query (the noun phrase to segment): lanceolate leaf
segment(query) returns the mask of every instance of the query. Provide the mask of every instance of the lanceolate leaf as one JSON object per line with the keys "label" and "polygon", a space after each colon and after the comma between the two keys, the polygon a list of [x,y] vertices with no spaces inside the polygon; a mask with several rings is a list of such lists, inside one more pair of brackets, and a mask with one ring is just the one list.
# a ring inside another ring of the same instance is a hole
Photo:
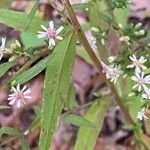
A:
{"label": "lanceolate leaf", "polygon": [[27,30],[25,30],[26,26],[25,28],[26,22],[28,15],[23,12],[19,12],[11,10],[4,9],[0,9],[0,23],[2,23],[6,25],[14,28],[21,31],[26,31],[32,33],[37,34],[37,31],[41,30],[40,26],[41,24],[46,25],[47,23],[43,21],[39,18],[38,17],[34,17],[31,22],[30,25],[29,25]]}
{"label": "lanceolate leaf", "polygon": [[0,65],[0,77],[1,77],[12,67],[17,63],[15,62],[7,62]]}
{"label": "lanceolate leaf", "polygon": [[96,140],[101,129],[106,112],[111,101],[110,102],[109,98],[104,98],[100,100],[102,101],[96,101],[89,109],[86,113],[85,115],[85,119],[89,120],[91,122],[96,126],[95,128],[91,127],[80,127],[76,142],[74,150],[93,150]]}
{"label": "lanceolate leaf", "polygon": [[75,90],[72,84],[71,83],[68,91],[67,99],[65,103],[65,107],[69,108],[70,109],[71,109],[78,106],[78,103],[77,103],[75,94]]}
{"label": "lanceolate leaf", "polygon": [[30,13],[27,18],[26,23],[25,29],[27,29],[32,21],[32,20],[34,17],[40,3],[40,0],[36,0],[36,2],[33,7]]}
{"label": "lanceolate leaf", "polygon": [[66,119],[67,122],[72,124],[76,126],[84,127],[88,126],[89,127],[94,127],[94,124],[88,120],[81,116],[76,115],[72,114],[71,114],[67,116]]}
{"label": "lanceolate leaf", "polygon": [[18,84],[16,83],[22,84],[30,80],[37,75],[43,70],[45,69],[47,65],[51,58],[51,56],[48,56],[42,60],[35,65],[31,68],[26,71],[25,71],[17,76],[17,77],[13,79],[13,80],[17,81],[14,83]]}
{"label": "lanceolate leaf", "polygon": [[69,88],[71,76],[72,68],[75,56],[76,38],[75,34],[73,34],[58,44],[54,51],[54,57],[50,61],[46,71],[45,80],[43,100],[43,105],[41,119],[41,125],[40,146],[40,150],[49,150],[51,144],[53,139],[53,135],[56,130],[56,127],[58,123],[59,118],[59,114],[60,114],[64,105],[65,100],[66,100]]}
{"label": "lanceolate leaf", "polygon": [[21,149],[24,150],[30,150],[30,149],[24,138],[23,134],[21,133],[20,132],[20,131],[14,128],[8,127],[4,127],[0,128],[0,139],[3,134],[13,135],[11,136],[16,136],[20,139]]}

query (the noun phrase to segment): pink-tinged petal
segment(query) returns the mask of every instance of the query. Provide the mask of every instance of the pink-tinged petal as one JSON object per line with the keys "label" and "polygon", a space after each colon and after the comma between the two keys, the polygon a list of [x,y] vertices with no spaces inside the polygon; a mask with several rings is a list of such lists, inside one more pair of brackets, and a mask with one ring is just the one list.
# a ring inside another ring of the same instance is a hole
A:
{"label": "pink-tinged petal", "polygon": [[11,100],[8,104],[10,105],[13,105],[15,103],[16,99]]}
{"label": "pink-tinged petal", "polygon": [[43,25],[41,25],[41,28],[46,31],[49,30]]}
{"label": "pink-tinged petal", "polygon": [[17,102],[17,108],[20,108],[21,107],[21,103],[19,99]]}
{"label": "pink-tinged petal", "polygon": [[28,96],[24,96],[24,98],[28,100],[28,99],[31,100],[32,98],[33,97],[26,95]]}
{"label": "pink-tinged petal", "polygon": [[63,37],[59,36],[56,36],[56,39],[61,40],[63,40]]}
{"label": "pink-tinged petal", "polygon": [[58,34],[65,28],[62,26],[60,27],[56,30],[56,34]]}
{"label": "pink-tinged petal", "polygon": [[23,92],[25,96],[26,95],[31,93],[31,89],[29,89]]}
{"label": "pink-tinged petal", "polygon": [[11,97],[8,97],[7,100],[11,100],[15,98],[15,96]]}
{"label": "pink-tinged petal", "polygon": [[51,28],[53,31],[54,27],[54,23],[55,22],[51,21],[49,23],[50,30]]}
{"label": "pink-tinged petal", "polygon": [[17,94],[14,93],[12,94],[7,95],[10,97],[13,97]]}
{"label": "pink-tinged petal", "polygon": [[50,38],[49,41],[49,46],[55,46],[55,40],[52,38]]}
{"label": "pink-tinged petal", "polygon": [[23,91],[21,92],[25,91],[27,86],[25,85],[22,89],[21,91]]}

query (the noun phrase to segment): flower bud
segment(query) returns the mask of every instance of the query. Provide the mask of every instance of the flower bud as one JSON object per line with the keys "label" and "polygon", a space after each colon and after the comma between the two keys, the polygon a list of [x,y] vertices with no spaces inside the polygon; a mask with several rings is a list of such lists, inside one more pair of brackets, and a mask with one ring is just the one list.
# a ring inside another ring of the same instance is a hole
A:
{"label": "flower bud", "polygon": [[99,32],[99,29],[95,27],[91,27],[91,30],[94,32]]}

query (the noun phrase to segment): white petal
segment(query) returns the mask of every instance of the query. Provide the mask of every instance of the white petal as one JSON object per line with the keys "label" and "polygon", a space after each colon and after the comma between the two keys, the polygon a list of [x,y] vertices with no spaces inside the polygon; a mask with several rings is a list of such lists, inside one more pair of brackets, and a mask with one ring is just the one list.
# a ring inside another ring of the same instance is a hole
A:
{"label": "white petal", "polygon": [[12,97],[8,97],[7,100],[11,100],[15,98],[14,96]]}
{"label": "white petal", "polygon": [[0,54],[0,61],[2,59],[3,55],[4,54]]}
{"label": "white petal", "polygon": [[37,37],[38,38],[43,38],[47,37],[46,33],[40,33],[42,34],[38,34]]}
{"label": "white petal", "polygon": [[142,86],[140,84],[138,87],[138,91],[141,92]]}
{"label": "white petal", "polygon": [[25,99],[30,99],[28,100],[32,99],[32,97],[27,95],[28,96],[24,96]]}
{"label": "white petal", "polygon": [[131,64],[126,67],[128,68],[134,68],[134,66],[135,65]]}
{"label": "white petal", "polygon": [[132,89],[134,89],[139,85],[137,84],[133,86]]}
{"label": "white petal", "polygon": [[50,29],[54,29],[54,22],[52,21],[50,21],[49,24]]}
{"label": "white petal", "polygon": [[16,94],[17,91],[15,87],[12,87],[12,89]]}
{"label": "white petal", "polygon": [[20,84],[18,84],[17,87],[17,91],[20,92]]}
{"label": "white petal", "polygon": [[58,34],[65,28],[62,26],[60,27],[56,30],[56,34]]}
{"label": "white petal", "polygon": [[63,37],[59,36],[56,36],[56,39],[61,40],[63,40]]}
{"label": "white petal", "polygon": [[138,81],[137,77],[133,76],[130,78],[135,81]]}
{"label": "white petal", "polygon": [[55,46],[55,40],[52,38],[50,38],[49,41],[49,46]]}
{"label": "white petal", "polygon": [[46,31],[49,30],[43,25],[41,25],[41,28]]}
{"label": "white petal", "polygon": [[20,100],[18,100],[17,103],[17,108],[20,108],[21,104]]}
{"label": "white petal", "polygon": [[136,67],[135,70],[135,72],[140,73],[141,71],[142,70],[138,67]]}
{"label": "white petal", "polygon": [[2,38],[2,41],[1,48],[5,48],[6,42],[6,38]]}
{"label": "white petal", "polygon": [[16,99],[14,99],[10,101],[9,104],[9,105],[13,105],[15,103]]}
{"label": "white petal", "polygon": [[30,93],[31,93],[31,89],[29,89],[23,92],[25,95],[26,95]]}
{"label": "white petal", "polygon": [[22,89],[21,91],[23,91],[21,92],[25,91],[27,86],[25,85]]}

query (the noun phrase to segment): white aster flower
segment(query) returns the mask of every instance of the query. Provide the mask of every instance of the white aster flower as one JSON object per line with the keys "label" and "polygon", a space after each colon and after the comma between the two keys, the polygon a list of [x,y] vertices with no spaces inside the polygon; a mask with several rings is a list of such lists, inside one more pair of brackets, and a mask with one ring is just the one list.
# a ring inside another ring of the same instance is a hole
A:
{"label": "white aster flower", "polygon": [[142,70],[146,69],[146,66],[142,65],[148,60],[144,58],[146,57],[142,56],[141,56],[138,60],[134,54],[133,55],[129,57],[132,62],[132,64],[128,65],[127,68],[135,68],[136,73],[137,72],[141,72],[141,69],[144,69]]}
{"label": "white aster flower", "polygon": [[5,48],[6,42],[6,38],[2,38],[2,43],[0,47],[0,61],[2,59]]}
{"label": "white aster flower", "polygon": [[141,121],[144,119],[148,119],[148,118],[145,114],[145,109],[142,109],[139,113],[138,111],[137,118]]}
{"label": "white aster flower", "polygon": [[56,39],[61,40],[63,40],[63,37],[59,36],[59,34],[63,29],[65,27],[62,26],[57,29],[54,28],[54,22],[52,21],[49,22],[49,27],[48,28],[43,25],[41,25],[41,26],[44,31],[38,31],[38,33],[37,37],[40,38],[48,38],[49,40],[49,46],[55,46],[55,41]]}
{"label": "white aster flower", "polygon": [[105,63],[101,62],[103,69],[102,71],[105,73],[106,73],[106,77],[108,80],[109,78],[111,82],[116,83],[116,82],[119,77],[121,73],[120,69],[117,67],[107,66]]}
{"label": "white aster flower", "polygon": [[150,89],[145,89],[145,93],[142,94],[142,98],[145,99],[150,99]]}
{"label": "white aster flower", "polygon": [[137,88],[140,93],[143,87],[145,91],[147,89],[148,89],[146,85],[146,84],[150,84],[150,75],[148,75],[144,77],[144,72],[135,72],[135,77],[134,75],[131,79],[136,82],[138,83],[134,85],[133,88],[133,89]]}
{"label": "white aster flower", "polygon": [[18,107],[16,108],[20,108],[24,103],[25,105],[27,100],[31,100],[32,97],[28,95],[31,93],[31,89],[27,89],[26,85],[21,89],[20,90],[20,85],[18,84],[16,88],[14,87],[12,87],[12,89],[13,93],[8,95],[8,99],[6,99],[10,101],[9,104],[10,105],[14,105],[14,104]]}

